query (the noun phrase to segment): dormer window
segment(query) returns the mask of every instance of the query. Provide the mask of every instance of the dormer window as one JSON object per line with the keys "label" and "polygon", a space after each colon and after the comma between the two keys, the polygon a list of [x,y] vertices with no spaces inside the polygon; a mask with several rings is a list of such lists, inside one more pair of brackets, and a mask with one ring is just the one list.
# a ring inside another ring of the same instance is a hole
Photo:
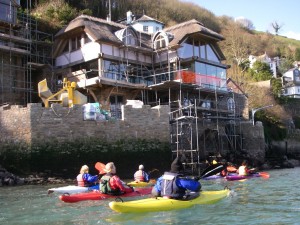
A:
{"label": "dormer window", "polygon": [[115,31],[115,35],[126,45],[138,46],[138,39],[136,34],[132,28],[128,28],[120,30],[116,32]]}
{"label": "dormer window", "polygon": [[125,33],[124,31],[123,40],[123,42],[127,45],[136,45],[136,40],[135,36],[132,31],[127,29]]}
{"label": "dormer window", "polygon": [[154,49],[158,50],[157,49],[165,48],[167,47],[169,42],[168,35],[166,33],[162,32],[161,32],[155,37],[154,42]]}

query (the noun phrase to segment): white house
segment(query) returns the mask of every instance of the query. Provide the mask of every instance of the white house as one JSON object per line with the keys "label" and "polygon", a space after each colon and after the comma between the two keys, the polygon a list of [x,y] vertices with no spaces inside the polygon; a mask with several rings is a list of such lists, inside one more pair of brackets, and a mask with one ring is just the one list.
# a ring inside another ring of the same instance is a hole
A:
{"label": "white house", "polygon": [[283,91],[283,95],[286,96],[293,98],[300,98],[300,72],[298,68],[293,68],[286,72],[282,77]]}

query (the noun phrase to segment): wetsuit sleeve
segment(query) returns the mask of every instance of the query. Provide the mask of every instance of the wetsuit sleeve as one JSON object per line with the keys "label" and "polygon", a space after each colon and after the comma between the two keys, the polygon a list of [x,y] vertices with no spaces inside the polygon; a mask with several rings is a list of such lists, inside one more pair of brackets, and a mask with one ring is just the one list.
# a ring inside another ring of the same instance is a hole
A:
{"label": "wetsuit sleeve", "polygon": [[157,181],[154,187],[156,190],[156,191],[160,193],[161,191],[161,187],[162,177],[159,177],[157,180]]}
{"label": "wetsuit sleeve", "polygon": [[201,187],[200,181],[199,183],[198,181],[191,179],[184,179],[178,178],[176,181],[176,185],[181,188],[196,192],[200,191]]}
{"label": "wetsuit sleeve", "polygon": [[89,183],[93,183],[98,181],[98,175],[93,176],[89,174],[84,174],[83,177],[84,181],[88,182]]}

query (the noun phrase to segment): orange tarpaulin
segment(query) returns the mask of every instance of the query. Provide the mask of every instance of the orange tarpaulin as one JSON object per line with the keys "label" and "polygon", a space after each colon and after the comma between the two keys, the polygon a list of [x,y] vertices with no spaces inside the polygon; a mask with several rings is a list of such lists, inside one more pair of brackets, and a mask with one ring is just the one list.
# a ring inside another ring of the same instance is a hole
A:
{"label": "orange tarpaulin", "polygon": [[208,75],[197,74],[191,71],[179,71],[176,75],[175,80],[177,80],[181,79],[183,84],[184,83],[196,84],[200,86],[202,85],[206,85],[221,86],[221,81],[223,81],[219,78],[214,76]]}

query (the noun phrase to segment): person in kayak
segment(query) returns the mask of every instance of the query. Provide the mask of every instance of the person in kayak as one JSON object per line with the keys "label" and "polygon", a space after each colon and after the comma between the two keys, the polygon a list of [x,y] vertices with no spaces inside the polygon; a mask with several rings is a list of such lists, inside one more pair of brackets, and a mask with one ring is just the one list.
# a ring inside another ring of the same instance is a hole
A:
{"label": "person in kayak", "polygon": [[241,165],[238,169],[237,171],[238,175],[242,176],[246,176],[250,174],[249,173],[248,164],[246,160],[244,160]]}
{"label": "person in kayak", "polygon": [[158,179],[155,185],[152,189],[152,196],[154,197],[158,197],[160,196],[168,198],[179,199],[183,199],[186,195],[186,191],[188,190],[194,192],[199,192],[201,188],[201,186],[200,182],[196,179],[188,178],[189,177],[184,177],[182,173],[183,171],[183,165],[180,157],[177,157],[172,163],[170,172],[166,172],[159,178]]}
{"label": "person in kayak", "polygon": [[124,184],[116,174],[116,168],[113,162],[110,162],[106,164],[105,167],[104,172],[105,170],[106,174],[104,174],[100,180],[100,182],[99,189],[101,193],[113,195],[121,195],[121,194],[133,192],[135,190],[131,187],[126,186],[128,185],[124,185]]}
{"label": "person in kayak", "polygon": [[138,167],[139,170],[134,173],[134,180],[138,182],[149,182],[149,177],[148,172],[147,174],[144,170],[144,166],[143,165],[139,165],[139,169]]}
{"label": "person in kayak", "polygon": [[98,184],[98,175],[91,176],[93,175],[89,174],[89,167],[87,165],[83,165],[80,170],[80,172],[77,176],[77,180],[78,186],[83,187],[88,187],[96,185],[97,182]]}

